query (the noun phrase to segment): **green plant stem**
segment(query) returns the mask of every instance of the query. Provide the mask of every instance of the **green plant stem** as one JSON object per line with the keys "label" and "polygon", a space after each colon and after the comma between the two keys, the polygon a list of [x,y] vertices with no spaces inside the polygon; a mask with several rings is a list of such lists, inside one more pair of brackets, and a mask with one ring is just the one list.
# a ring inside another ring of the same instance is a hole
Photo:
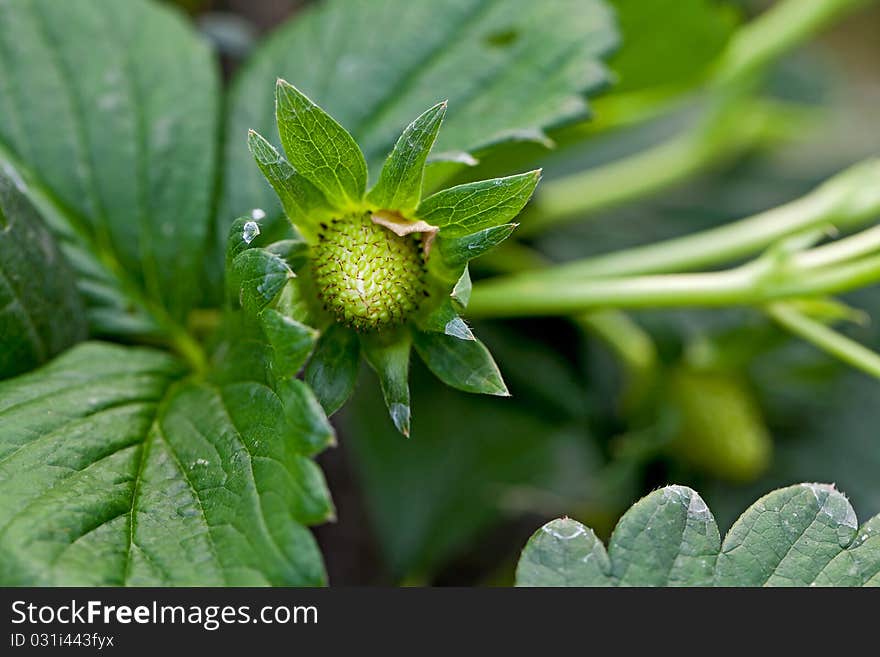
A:
{"label": "green plant stem", "polygon": [[[752,148],[780,132],[778,116],[766,115],[762,123],[753,108],[748,118],[748,95],[760,74],[773,62],[845,14],[868,4],[873,0],[784,0],[738,30],[719,59],[715,71],[706,86],[709,98],[707,115],[684,133],[647,150],[594,169],[576,173],[544,183],[534,202],[532,215],[524,225],[521,234],[535,234],[550,227],[577,220],[597,211],[650,194],[680,182],[697,173]],[[739,126],[740,114],[746,115],[744,125]]]}
{"label": "green plant stem", "polygon": [[876,378],[880,378],[880,355],[858,343],[844,336],[823,324],[807,317],[786,303],[776,303],[767,306],[766,311],[776,322],[794,334],[844,362]]}
{"label": "green plant stem", "polygon": [[725,121],[726,129],[722,130],[700,123],[696,127],[665,142],[603,166],[545,182],[542,186],[519,230],[519,235],[533,235],[555,226],[582,218],[586,215],[644,197],[692,177],[696,173],[721,164],[764,143],[785,138],[801,125],[801,117],[790,110],[768,103],[752,101],[736,105],[737,121]]}
{"label": "green plant stem", "polygon": [[870,257],[818,269],[803,270],[787,264],[781,265],[761,259],[731,270],[709,273],[653,275],[612,278],[565,280],[548,280],[539,276],[504,277],[475,285],[467,313],[474,317],[505,317],[539,315],[572,315],[602,308],[712,307],[763,304],[776,300],[845,292],[880,281],[880,254]]}
{"label": "green plant stem", "polygon": [[[596,277],[691,271],[698,268],[726,263],[754,254],[785,237],[808,231],[832,226],[844,230],[860,226],[880,214],[880,160],[870,160],[851,167],[831,178],[807,195],[794,201],[733,223],[689,235],[556,266],[531,275],[557,278]],[[823,263],[846,252],[863,253],[880,239],[880,235],[873,231],[870,237],[849,238],[828,246],[806,252],[799,256],[808,262]]]}

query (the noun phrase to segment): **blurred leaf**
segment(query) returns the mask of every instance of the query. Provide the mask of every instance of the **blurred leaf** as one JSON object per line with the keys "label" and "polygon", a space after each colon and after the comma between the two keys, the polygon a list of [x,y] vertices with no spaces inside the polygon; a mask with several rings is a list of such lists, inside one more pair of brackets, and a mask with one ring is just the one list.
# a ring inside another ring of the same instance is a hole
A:
{"label": "blurred leaf", "polygon": [[34,208],[12,181],[0,172],[0,334],[3,340],[0,355],[0,379],[24,372],[44,362],[78,341],[85,339],[87,332],[85,313],[70,269]]}
{"label": "blurred leaf", "polygon": [[221,385],[180,379],[184,371],[174,358],[157,351],[93,343],[77,346],[43,368],[0,384],[0,580],[5,585],[155,585],[321,585],[325,580],[321,556],[307,527],[332,517],[332,505],[320,471],[297,447],[308,438],[287,417],[308,417],[308,409],[296,409],[297,399],[282,400],[268,387],[252,382]]}
{"label": "blurred leaf", "polygon": [[553,520],[536,533],[523,550],[516,581],[521,586],[799,586],[880,586],[880,525],[876,516],[859,530],[854,512],[847,499],[830,485],[800,484],[771,492],[753,504],[730,530],[722,544],[711,512],[697,493],[683,486],[667,486],[638,501],[620,520],[611,538],[607,555],[592,531],[573,520]]}
{"label": "blurred leaf", "polygon": [[0,160],[8,160],[18,172],[48,223],[70,253],[88,303],[100,311],[89,313],[96,332],[117,335],[153,331],[149,318],[157,314],[152,306],[158,304],[179,320],[198,298],[215,172],[218,81],[211,53],[187,22],[172,9],[142,0],[119,3],[85,0],[59,3],[52,0],[14,0],[0,3],[0,48],[5,66],[0,81]]}
{"label": "blurred leaf", "polygon": [[617,94],[654,88],[685,86],[697,82],[720,53],[738,24],[738,13],[727,0],[609,0],[617,13],[619,27],[624,45],[610,61],[611,68],[619,76],[612,93]]}

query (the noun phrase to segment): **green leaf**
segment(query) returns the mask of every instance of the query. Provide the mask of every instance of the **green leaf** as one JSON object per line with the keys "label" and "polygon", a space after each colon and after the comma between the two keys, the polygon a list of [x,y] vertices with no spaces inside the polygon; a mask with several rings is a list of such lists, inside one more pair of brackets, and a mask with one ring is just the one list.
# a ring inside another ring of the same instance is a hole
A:
{"label": "green leaf", "polygon": [[487,348],[478,340],[467,341],[441,333],[414,331],[414,344],[419,355],[428,367],[441,381],[455,388],[468,392],[505,396],[510,395],[499,371]]}
{"label": "green leaf", "polygon": [[221,385],[181,379],[182,369],[174,359],[158,351],[85,342],[43,368],[0,384],[0,571],[2,585],[155,585],[319,585],[326,581],[317,546],[306,526],[331,518],[333,510],[320,470],[297,449],[302,437],[286,420],[298,412],[265,386],[250,382]]}
{"label": "green leaf", "polygon": [[720,547],[719,530],[711,513],[703,500],[695,491],[683,486],[668,486],[650,494],[631,507],[619,521],[611,537],[608,550],[612,563],[612,574],[617,585],[634,586],[712,586],[716,555]]}
{"label": "green leaf", "polygon": [[315,346],[318,336],[317,331],[271,308],[266,308],[260,315],[262,328],[273,350],[273,356],[271,362],[272,371],[277,380],[284,380],[295,376],[304,366]]}
{"label": "green leaf", "polygon": [[475,340],[475,337],[465,321],[459,316],[454,307],[451,299],[447,299],[439,306],[418,322],[418,327],[424,331],[433,331],[438,332],[464,340]]}
{"label": "green leaf", "polygon": [[616,12],[622,38],[626,46],[619,49],[611,59],[611,66],[618,78],[613,91],[613,95],[668,87],[685,87],[698,81],[725,46],[738,24],[737,11],[728,3],[711,0],[609,0]]}
{"label": "green leaf", "polygon": [[565,559],[565,554],[602,554],[591,532],[581,525],[565,521],[565,532],[554,532],[563,521],[552,521],[532,537],[523,552],[518,573],[518,585],[543,586],[604,584],[646,586],[849,586],[880,585],[880,515],[872,519],[859,529],[854,511],[845,496],[829,485],[803,483],[774,491],[754,503],[730,529],[722,544],[713,516],[698,494],[686,487],[668,486],[643,498],[622,517],[612,535],[608,550],[610,569],[597,569],[591,557],[585,560]]}
{"label": "green leaf", "polygon": [[583,119],[589,111],[584,97],[607,85],[608,77],[600,59],[617,44],[612,11],[600,0],[462,0],[452,3],[414,3],[409,0],[374,2],[328,0],[301,12],[259,47],[232,84],[226,130],[224,177],[229,181],[218,217],[218,235],[225,235],[227,222],[257,205],[272,215],[277,205],[258,171],[247,161],[242,141],[249,128],[266,135],[274,134],[274,100],[270,87],[279,75],[297,85],[351,132],[363,149],[371,172],[378,172],[399,135],[401,127],[427,108],[447,97],[450,109],[433,153],[459,159],[506,141],[525,138],[546,141],[543,130]]}
{"label": "green leaf", "polygon": [[456,238],[448,238],[442,237],[438,241],[438,246],[442,257],[446,265],[452,268],[458,268],[489,251],[508,238],[519,225],[514,223],[509,223],[484,229],[471,234]]}
{"label": "green leaf", "polygon": [[446,113],[447,105],[445,101],[436,105],[421,115],[405,129],[385,163],[377,183],[367,196],[367,200],[380,209],[395,210],[408,217],[417,207],[422,196],[422,185],[426,160],[436,138],[439,128]]}
{"label": "green leaf", "polygon": [[364,195],[367,178],[366,163],[358,145],[347,131],[329,115],[289,83],[279,79],[276,85],[276,115],[279,134],[287,156],[294,169],[321,191],[327,199],[338,208],[345,209],[358,203]]}
{"label": "green leaf", "polygon": [[179,321],[199,296],[212,193],[215,181],[218,104],[218,75],[211,51],[180,14],[157,3],[134,0],[123,3],[84,0],[58,3],[51,0],[13,0],[0,3],[0,58],[4,62],[0,85],[0,161],[7,160],[22,178],[30,194],[76,268],[80,284],[90,305],[98,311],[89,313],[96,332],[116,335],[151,331],[150,320],[162,314],[157,305]]}
{"label": "green leaf", "polygon": [[725,538],[717,568],[717,581],[721,585],[756,586],[809,586],[830,562],[853,541],[858,530],[856,515],[846,497],[829,485],[815,484],[801,484],[772,492],[751,506],[732,527]]}
{"label": "green leaf", "polygon": [[346,402],[353,392],[359,369],[360,350],[357,335],[352,331],[338,324],[332,324],[320,337],[314,353],[306,368],[305,379],[316,395],[327,415],[332,415]]}
{"label": "green leaf", "polygon": [[588,587],[611,586],[613,581],[610,575],[611,564],[604,546],[592,530],[570,518],[561,518],[548,523],[532,536],[521,556],[517,569],[516,578],[517,586],[528,587]]}
{"label": "green leaf", "polygon": [[294,226],[308,236],[314,237],[317,229],[316,218],[327,215],[330,209],[322,192],[291,166],[266,139],[252,130],[248,134],[248,146],[261,171],[277,194],[285,214]]}
{"label": "green leaf", "polygon": [[409,365],[411,346],[410,336],[401,336],[390,342],[385,340],[366,338],[362,339],[362,346],[365,358],[378,376],[386,405],[395,427],[407,438],[410,434],[410,419],[411,415],[409,381]]}
{"label": "green leaf", "polygon": [[441,236],[458,237],[507,223],[518,215],[530,198],[540,178],[540,169],[528,173],[465,184],[443,190],[423,200],[417,209],[416,217],[441,228]]}
{"label": "green leaf", "polygon": [[266,249],[254,248],[244,251],[235,258],[232,267],[232,278],[240,287],[240,302],[246,312],[255,315],[267,305],[274,300],[294,274],[284,259]]}
{"label": "green leaf", "polygon": [[0,355],[0,379],[29,370],[86,337],[87,327],[84,310],[69,267],[34,208],[9,179],[0,172],[0,334],[3,340]]}

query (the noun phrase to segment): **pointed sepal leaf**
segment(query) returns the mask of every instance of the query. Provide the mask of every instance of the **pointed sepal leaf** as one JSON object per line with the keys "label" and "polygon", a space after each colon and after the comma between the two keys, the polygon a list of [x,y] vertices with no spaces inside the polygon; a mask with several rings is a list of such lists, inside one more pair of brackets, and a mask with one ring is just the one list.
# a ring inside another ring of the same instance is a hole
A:
{"label": "pointed sepal leaf", "polygon": [[410,434],[410,422],[411,418],[409,380],[409,364],[411,345],[411,337],[404,332],[388,341],[379,336],[365,336],[362,342],[363,352],[366,360],[378,376],[384,399],[391,418],[397,430],[407,438]]}
{"label": "pointed sepal leaf", "polygon": [[297,172],[266,139],[251,129],[248,134],[248,146],[261,171],[278,196],[285,214],[293,225],[304,235],[313,239],[317,232],[317,225],[322,217],[328,216],[331,209],[323,193],[305,177]]}
{"label": "pointed sepal leaf", "polygon": [[276,115],[280,139],[288,160],[295,170],[321,191],[330,203],[339,208],[348,208],[359,203],[365,192],[367,177],[367,169],[363,154],[352,136],[337,122],[296,88],[283,80],[278,80],[276,87]]}
{"label": "pointed sepal leaf", "polygon": [[440,253],[446,265],[452,268],[461,267],[471,260],[484,254],[494,248],[509,237],[519,224],[513,223],[507,223],[481,230],[477,232],[459,237],[447,238],[442,237],[438,242]]}
{"label": "pointed sepal leaf", "polygon": [[406,128],[398,140],[393,150],[386,160],[377,183],[367,196],[367,200],[378,208],[396,211],[408,217],[417,207],[421,198],[425,164],[428,156],[446,112],[447,103],[444,101],[427,110]]}
{"label": "pointed sepal leaf", "polygon": [[318,338],[318,331],[282,314],[273,308],[265,308],[260,315],[261,326],[273,352],[271,362],[272,373],[277,380],[284,380],[295,376],[305,364],[313,350]]}
{"label": "pointed sepal leaf", "polygon": [[359,369],[360,350],[358,337],[354,332],[339,324],[332,324],[320,337],[314,353],[306,368],[305,381],[312,389],[327,415],[332,415],[346,402],[353,392]]}
{"label": "pointed sepal leaf", "polygon": [[467,307],[471,296],[472,288],[472,283],[469,272],[469,268],[466,266],[463,272],[454,286],[452,291],[449,297],[461,312]]}
{"label": "pointed sepal leaf", "polygon": [[605,587],[614,585],[610,575],[611,564],[605,547],[592,530],[574,519],[560,518],[547,523],[532,536],[522,552],[516,573],[516,587]]}
{"label": "pointed sepal leaf", "polygon": [[774,491],[755,502],[733,525],[725,538],[717,566],[716,580],[719,585],[740,586],[809,586],[841,551],[852,543],[858,531],[856,515],[847,498],[832,486],[824,484],[801,484]]}
{"label": "pointed sepal leaf", "polygon": [[463,340],[472,340],[476,339],[470,328],[455,310],[452,299],[447,299],[443,303],[417,322],[419,328],[425,331],[439,332]]}
{"label": "pointed sepal leaf", "polygon": [[450,237],[460,237],[488,228],[511,222],[519,213],[530,199],[540,179],[540,169],[528,173],[464,184],[443,190],[424,199],[417,208],[416,217],[441,228],[441,234]]}
{"label": "pointed sepal leaf", "polygon": [[230,278],[239,285],[239,301],[246,312],[255,315],[274,300],[294,274],[284,259],[265,249],[256,248],[246,250],[237,256],[232,264],[232,273]]}
{"label": "pointed sepal leaf", "polygon": [[300,379],[292,378],[275,384],[276,393],[282,401],[284,407],[287,424],[291,429],[298,449],[307,456],[315,456],[326,448],[336,444],[335,432],[318,400],[310,387]]}
{"label": "pointed sepal leaf", "polygon": [[426,365],[441,381],[453,387],[467,392],[505,396],[510,396],[500,372],[489,351],[479,340],[464,340],[441,333],[414,331],[414,344],[419,355]]}

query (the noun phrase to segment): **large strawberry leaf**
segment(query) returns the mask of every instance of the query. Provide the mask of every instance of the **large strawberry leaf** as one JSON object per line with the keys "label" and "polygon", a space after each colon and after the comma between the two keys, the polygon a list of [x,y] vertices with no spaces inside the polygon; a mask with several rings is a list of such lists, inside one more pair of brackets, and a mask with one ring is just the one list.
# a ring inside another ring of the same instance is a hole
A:
{"label": "large strawberry leaf", "polygon": [[225,235],[230,220],[256,206],[279,215],[278,202],[247,156],[245,139],[250,128],[275,141],[273,83],[279,76],[290,81],[349,130],[363,150],[374,179],[403,126],[427,107],[448,99],[449,107],[442,131],[433,150],[436,158],[468,159],[462,153],[477,153],[499,143],[512,140],[547,141],[543,130],[583,118],[587,113],[585,95],[607,84],[607,74],[600,60],[617,42],[611,11],[601,0],[446,0],[439,2],[328,0],[307,11],[279,30],[255,54],[235,81],[231,92],[224,164],[225,194],[218,217],[218,235]]}
{"label": "large strawberry leaf", "polygon": [[84,342],[37,371],[0,383],[0,580],[3,585],[313,585],[325,582],[321,557],[307,526],[328,519],[334,513],[321,473],[307,455],[315,451],[315,430],[327,428],[319,408],[304,395],[277,393],[263,384],[248,381],[224,384],[182,378],[183,370],[175,358],[154,350]]}
{"label": "large strawberry leaf", "polygon": [[0,160],[16,170],[56,234],[61,236],[92,311],[90,316],[95,330],[112,335],[154,333],[167,318],[180,319],[196,298],[214,179],[218,84],[211,53],[181,17],[166,7],[141,0],[123,2],[30,0],[11,0],[0,4]]}
{"label": "large strawberry leaf", "polygon": [[805,483],[773,491],[753,504],[730,529],[722,544],[714,517],[698,494],[687,487],[667,486],[640,500],[623,516],[612,534],[607,551],[590,529],[567,517],[549,522],[531,537],[522,554],[517,572],[518,586],[605,586],[612,585],[665,586],[880,586],[880,516],[876,516],[859,528],[854,510],[845,496],[829,485]]}
{"label": "large strawberry leaf", "polygon": [[75,342],[85,338],[86,326],[84,310],[72,280],[70,269],[34,208],[10,178],[0,173],[0,334],[2,341],[0,352],[0,378],[20,373],[44,362]]}

